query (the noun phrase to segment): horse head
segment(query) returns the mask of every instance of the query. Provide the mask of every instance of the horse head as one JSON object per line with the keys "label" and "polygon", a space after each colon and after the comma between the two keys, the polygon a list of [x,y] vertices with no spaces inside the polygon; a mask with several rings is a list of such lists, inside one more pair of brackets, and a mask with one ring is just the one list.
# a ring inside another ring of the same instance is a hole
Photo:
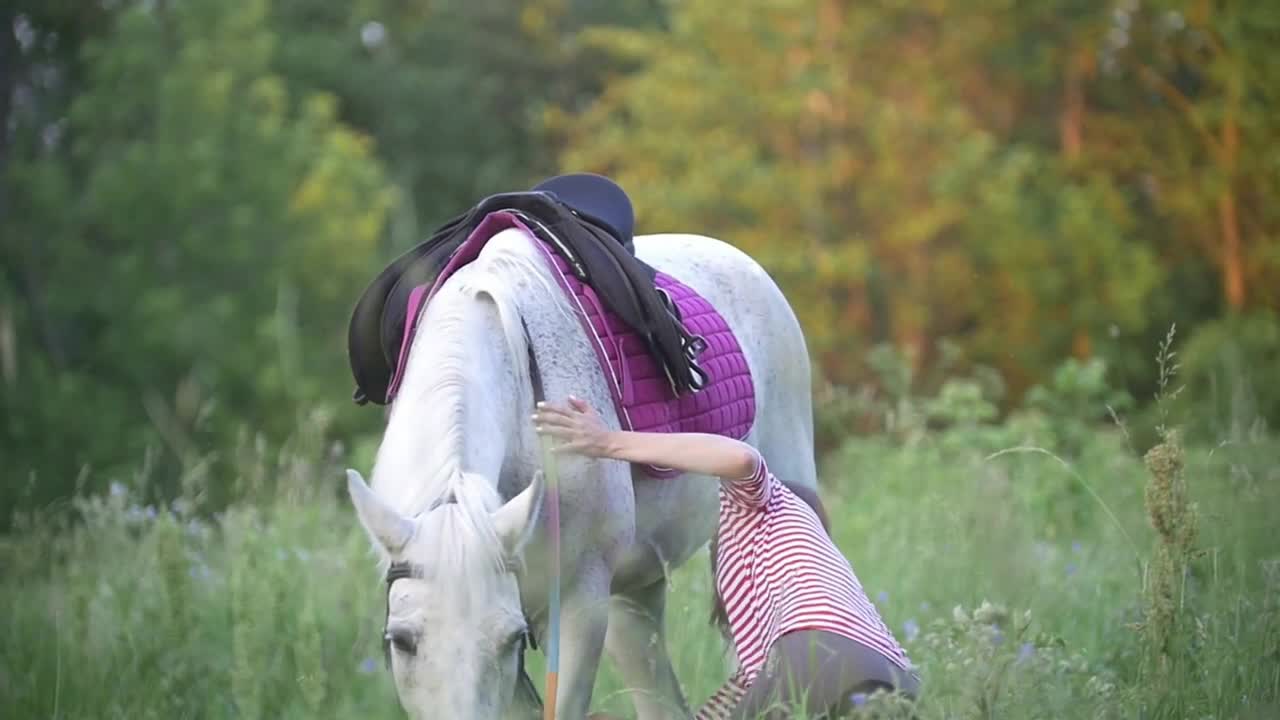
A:
{"label": "horse head", "polygon": [[536,712],[537,697],[523,671],[523,654],[531,632],[522,609],[516,573],[533,532],[545,492],[540,476],[514,498],[490,512],[482,499],[463,492],[415,517],[404,517],[370,489],[358,472],[348,469],[348,491],[361,524],[389,562],[384,640],[390,667],[402,706],[410,717],[420,719],[529,717]]}

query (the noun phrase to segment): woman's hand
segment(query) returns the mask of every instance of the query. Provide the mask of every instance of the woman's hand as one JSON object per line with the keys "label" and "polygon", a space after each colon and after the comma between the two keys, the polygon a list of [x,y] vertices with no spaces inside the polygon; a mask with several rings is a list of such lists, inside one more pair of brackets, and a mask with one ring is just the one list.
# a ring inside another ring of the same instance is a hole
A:
{"label": "woman's hand", "polygon": [[609,457],[612,449],[612,434],[599,416],[588,403],[571,395],[566,406],[547,402],[539,403],[533,417],[535,428],[539,435],[553,437],[561,441],[552,449],[556,452],[567,452],[593,457]]}

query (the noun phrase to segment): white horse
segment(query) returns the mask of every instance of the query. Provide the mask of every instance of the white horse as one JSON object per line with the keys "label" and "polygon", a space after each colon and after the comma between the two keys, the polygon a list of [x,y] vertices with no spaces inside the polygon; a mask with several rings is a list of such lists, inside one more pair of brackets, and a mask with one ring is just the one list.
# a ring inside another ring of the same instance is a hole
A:
{"label": "white horse", "polygon": [[[530,417],[534,404],[527,357],[530,341],[548,398],[559,401],[572,393],[590,402],[614,428],[619,426],[602,370],[568,301],[524,230],[506,229],[492,238],[477,259],[448,279],[423,313],[376,460],[371,489],[354,470],[348,471],[349,491],[357,513],[385,562],[411,566],[412,576],[390,582],[387,625],[392,670],[400,702],[411,717],[474,720],[532,717],[536,700],[519,688],[518,669],[526,629],[544,641],[550,572],[542,482],[534,479],[542,459]],[[562,604],[558,717],[579,720],[587,714],[601,653],[607,647],[642,720],[690,717],[688,707],[672,670],[663,635],[666,574],[706,544],[717,523],[717,483],[706,477],[651,478],[621,462],[564,457],[560,461]],[[753,373],[758,414],[748,440],[763,452],[780,478],[816,488],[808,355],[798,320],[776,284],[756,262],[727,243],[698,235],[669,234],[636,237],[636,254],[653,267],[673,275],[713,303],[735,333]]]}

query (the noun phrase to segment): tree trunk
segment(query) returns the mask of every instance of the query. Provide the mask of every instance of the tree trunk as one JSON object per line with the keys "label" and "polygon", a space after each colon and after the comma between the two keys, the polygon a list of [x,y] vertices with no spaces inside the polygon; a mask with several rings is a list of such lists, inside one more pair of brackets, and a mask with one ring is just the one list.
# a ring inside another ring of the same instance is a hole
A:
{"label": "tree trunk", "polygon": [[[1062,155],[1069,167],[1081,157],[1083,144],[1083,126],[1086,108],[1084,93],[1084,82],[1089,71],[1091,58],[1088,48],[1082,45],[1071,52],[1067,60],[1063,88],[1062,105],[1059,120],[1060,143]],[[1072,344],[1072,354],[1079,359],[1086,359],[1092,354],[1092,345],[1091,338],[1086,328],[1078,327],[1073,331]]]}
{"label": "tree trunk", "polygon": [[1072,52],[1067,61],[1063,89],[1062,107],[1059,122],[1060,142],[1064,158],[1069,162],[1077,160],[1081,154],[1083,142],[1083,125],[1085,113],[1084,84],[1085,76],[1089,68],[1090,55],[1087,50],[1082,48]]}
{"label": "tree trunk", "polygon": [[1223,174],[1224,187],[1217,200],[1217,205],[1222,247],[1221,258],[1225,299],[1230,310],[1236,312],[1243,309],[1247,300],[1244,252],[1234,185],[1239,151],[1239,128],[1237,114],[1240,98],[1240,89],[1238,77],[1234,72],[1228,82],[1225,112],[1220,132],[1221,156],[1220,166]]}
{"label": "tree trunk", "polygon": [[9,158],[9,135],[11,103],[18,70],[18,50],[16,37],[13,31],[15,16],[15,10],[0,11],[0,218],[4,218],[6,214],[7,169]]}
{"label": "tree trunk", "polygon": [[14,319],[11,305],[7,303],[0,303],[0,376],[7,387],[12,388],[16,382],[18,372],[16,331],[14,327]]}
{"label": "tree trunk", "polygon": [[1078,328],[1075,332],[1072,339],[1072,352],[1073,356],[1084,361],[1092,355],[1092,339],[1088,331],[1082,328]]}

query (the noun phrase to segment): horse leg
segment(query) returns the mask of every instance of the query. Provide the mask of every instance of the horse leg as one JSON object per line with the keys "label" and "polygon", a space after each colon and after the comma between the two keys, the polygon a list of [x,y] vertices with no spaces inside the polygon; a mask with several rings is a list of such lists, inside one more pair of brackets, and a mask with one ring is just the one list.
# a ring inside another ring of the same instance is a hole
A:
{"label": "horse leg", "polygon": [[582,568],[577,581],[566,595],[561,612],[559,682],[556,698],[556,717],[576,720],[587,716],[609,622],[608,610],[610,589],[609,573],[602,564],[596,567]]}
{"label": "horse leg", "polygon": [[672,667],[665,640],[664,625],[666,581],[660,580],[647,586],[615,596],[611,599],[606,649],[630,691],[639,720],[688,719],[690,713]]}

